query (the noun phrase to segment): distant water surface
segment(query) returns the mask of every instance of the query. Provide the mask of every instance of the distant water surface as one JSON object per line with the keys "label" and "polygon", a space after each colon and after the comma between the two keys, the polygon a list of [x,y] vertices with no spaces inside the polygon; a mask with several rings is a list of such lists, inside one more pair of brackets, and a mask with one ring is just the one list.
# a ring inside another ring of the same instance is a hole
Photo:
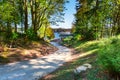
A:
{"label": "distant water surface", "polygon": [[57,32],[55,32],[54,35],[55,35],[55,39],[59,39],[60,38],[60,34]]}

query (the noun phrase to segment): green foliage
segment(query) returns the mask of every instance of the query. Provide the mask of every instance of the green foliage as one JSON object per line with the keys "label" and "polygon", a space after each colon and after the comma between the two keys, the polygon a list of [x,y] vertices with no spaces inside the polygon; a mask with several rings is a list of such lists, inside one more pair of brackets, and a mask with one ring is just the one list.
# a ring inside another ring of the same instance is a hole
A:
{"label": "green foliage", "polygon": [[53,39],[54,37],[54,33],[51,27],[47,27],[46,31],[46,35],[48,39]]}
{"label": "green foliage", "polygon": [[27,30],[26,33],[27,38],[31,40],[36,40],[37,39],[37,35],[31,28]]}
{"label": "green foliage", "polygon": [[10,3],[2,3],[4,4],[0,5],[0,12],[1,16],[0,16],[3,21],[7,22],[8,21],[12,22],[13,18],[13,16],[11,15],[13,11],[13,7],[14,8]]}
{"label": "green foliage", "polygon": [[[10,2],[8,1],[3,2],[5,1],[2,2],[1,0],[0,4],[1,2],[0,7],[0,20],[3,22],[7,22],[11,23],[16,22],[17,24],[20,20],[20,18],[18,10],[17,1]],[[13,3],[16,2],[16,4]]]}
{"label": "green foliage", "polygon": [[66,46],[70,46],[72,43],[73,37],[67,37],[63,39],[61,43],[62,44]]}
{"label": "green foliage", "polygon": [[[44,25],[49,24],[47,23],[56,24],[58,22],[62,22],[63,20],[62,16],[65,15],[63,13],[65,6],[64,8],[64,4],[65,4],[67,0],[40,0],[34,1],[36,0],[31,0],[31,4],[30,2],[31,6],[31,10],[32,20],[32,25],[34,25],[34,29],[35,27],[36,31],[38,30]],[[34,15],[35,13],[35,17]],[[46,25],[45,27],[47,27]]]}
{"label": "green foliage", "polygon": [[89,41],[84,43],[82,42],[78,43],[78,42],[71,44],[72,47],[73,45],[78,52],[84,51],[87,52],[94,50],[98,50],[94,52],[97,53],[98,53],[98,62],[103,69],[109,71],[112,75],[112,73],[118,75],[120,74],[120,36],[116,36],[118,37],[115,37],[107,39],[102,39],[99,41]]}
{"label": "green foliage", "polygon": [[18,34],[14,32],[12,32],[11,39],[12,40],[16,40],[18,38]]}
{"label": "green foliage", "polygon": [[[64,4],[68,1],[66,0],[1,0],[0,3],[0,31],[6,32],[4,33],[6,34],[5,36],[7,40],[12,40],[17,38],[16,34],[12,33],[13,28],[15,32],[19,31],[21,31],[17,29],[20,28],[21,28],[24,33],[29,38],[27,39],[35,40],[33,39],[38,39],[37,32],[38,30],[39,34],[39,37],[43,39],[45,37],[50,38],[48,39],[54,38],[54,35],[52,29],[49,27],[47,26],[50,26],[50,22],[52,25],[53,23],[62,22],[63,20],[62,16],[64,15],[63,10],[64,12],[65,6]],[[29,15],[31,15],[31,19],[30,20]],[[30,22],[31,26],[27,24]],[[32,29],[29,29],[29,27],[32,27]],[[23,38],[26,36],[21,37]],[[19,24],[19,28],[18,26]],[[3,34],[2,36],[4,36]]]}
{"label": "green foliage", "polygon": [[73,38],[78,41],[81,40],[81,35],[79,34],[75,34]]}
{"label": "green foliage", "polygon": [[116,75],[113,77],[117,76],[117,78],[120,74],[120,38],[114,37],[116,38],[113,38],[109,40],[107,40],[108,43],[101,47],[100,52],[99,50],[98,61],[100,65],[103,69],[108,71],[111,75]]}
{"label": "green foliage", "polygon": [[37,35],[41,38],[45,38],[50,39],[54,38],[54,33],[51,27],[48,26],[47,28],[44,24],[42,27],[41,25],[41,28],[37,31]]}
{"label": "green foliage", "polygon": [[116,32],[120,33],[120,28],[115,26],[119,25],[119,19],[116,15],[116,12],[118,16],[120,13],[120,11],[117,9],[120,8],[120,6],[117,1],[111,0],[77,0],[78,5],[76,5],[76,7],[77,13],[75,14],[76,20],[75,25],[76,29],[75,27],[75,32],[76,34],[80,34],[83,39],[91,40],[98,39],[102,38],[107,36],[110,37],[117,34],[116,33]]}
{"label": "green foliage", "polygon": [[45,34],[46,30],[45,32],[46,28],[45,26],[41,26],[41,28],[37,31],[37,35],[41,38],[44,38],[45,36]]}

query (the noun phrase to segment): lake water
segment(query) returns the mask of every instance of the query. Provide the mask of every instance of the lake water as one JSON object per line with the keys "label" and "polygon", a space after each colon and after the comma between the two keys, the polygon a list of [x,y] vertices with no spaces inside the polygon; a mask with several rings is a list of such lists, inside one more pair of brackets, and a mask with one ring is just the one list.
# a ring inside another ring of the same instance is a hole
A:
{"label": "lake water", "polygon": [[55,37],[54,39],[59,39],[60,38],[60,34],[57,32],[54,33]]}

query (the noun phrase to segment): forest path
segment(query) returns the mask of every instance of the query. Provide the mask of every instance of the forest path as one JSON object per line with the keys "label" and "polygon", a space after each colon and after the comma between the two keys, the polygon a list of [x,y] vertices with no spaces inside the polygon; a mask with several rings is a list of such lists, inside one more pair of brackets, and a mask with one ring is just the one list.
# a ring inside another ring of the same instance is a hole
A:
{"label": "forest path", "polygon": [[28,60],[29,61],[23,61],[19,62],[11,63],[4,65],[0,65],[0,80],[36,80],[50,73],[51,72],[53,72],[55,70],[68,60],[72,59],[71,58],[71,54],[72,55],[71,49],[67,48],[56,43],[51,43],[60,49],[54,53],[47,56],[44,56],[40,58]]}

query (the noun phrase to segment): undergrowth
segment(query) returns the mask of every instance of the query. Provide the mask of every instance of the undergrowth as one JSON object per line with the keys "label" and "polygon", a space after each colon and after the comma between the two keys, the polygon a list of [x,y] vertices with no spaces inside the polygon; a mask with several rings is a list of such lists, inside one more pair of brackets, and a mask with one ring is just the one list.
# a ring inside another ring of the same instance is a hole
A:
{"label": "undergrowth", "polygon": [[[63,45],[66,45],[75,49],[74,54],[76,54],[80,56],[80,57],[70,62],[65,63],[65,64],[55,71],[48,75],[38,80],[120,80],[120,36],[115,36],[117,37],[108,38],[99,40],[91,41],[77,41],[69,39],[69,38],[62,42]],[[73,70],[77,67],[82,65],[86,63],[88,63],[92,65],[92,69],[88,69],[88,70],[76,75],[73,72]]]}

